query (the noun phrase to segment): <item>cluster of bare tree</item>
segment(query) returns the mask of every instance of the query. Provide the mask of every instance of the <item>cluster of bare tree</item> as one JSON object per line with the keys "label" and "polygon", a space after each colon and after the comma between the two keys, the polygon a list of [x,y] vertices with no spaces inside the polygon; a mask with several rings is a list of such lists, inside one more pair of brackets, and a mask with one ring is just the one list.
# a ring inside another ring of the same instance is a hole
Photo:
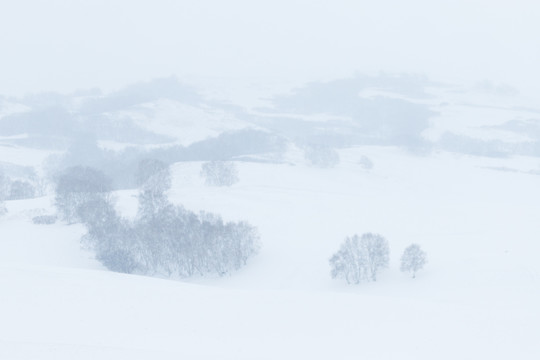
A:
{"label": "cluster of bare tree", "polygon": [[139,185],[139,208],[135,220],[124,219],[116,212],[110,190],[110,183],[102,173],[94,169],[75,167],[67,169],[59,178],[56,193],[56,205],[62,218],[68,222],[79,221],[85,224],[88,230],[83,240],[86,246],[95,251],[96,258],[108,268],[114,271],[133,273],[173,275],[185,277],[196,275],[214,274],[223,275],[240,268],[245,265],[248,258],[257,252],[259,247],[259,237],[255,228],[246,222],[224,222],[220,216],[208,213],[197,214],[169,202],[166,193],[171,184],[169,168],[166,164],[158,160],[144,160],[139,163],[137,178]]}
{"label": "cluster of bare tree", "polygon": [[340,160],[338,152],[334,149],[328,146],[318,145],[311,145],[306,148],[304,154],[305,159],[310,166],[322,168],[330,168],[334,167],[338,164]]}
{"label": "cluster of bare tree", "polygon": [[[101,171],[86,167],[72,167],[67,169],[58,177],[55,198],[59,216],[68,223],[83,222],[89,230],[83,239],[84,244],[95,252],[96,258],[111,270],[128,273],[157,274],[186,277],[197,275],[214,274],[223,275],[243,267],[249,258],[259,250],[259,237],[256,229],[246,222],[224,222],[220,216],[203,212],[197,214],[168,201],[167,192],[172,184],[169,166],[160,160],[147,159],[139,162],[136,178],[139,188],[138,198],[139,204],[137,216],[132,220],[123,219],[115,209],[111,182]],[[389,266],[389,244],[385,238],[378,234],[367,233],[346,238],[338,251],[330,259],[332,278],[344,278],[349,283],[356,284],[365,281],[376,281],[378,273]],[[416,243],[406,248],[401,258],[401,271],[411,272],[413,278],[426,262],[426,254]],[[202,175],[221,180],[211,184],[224,185],[222,180],[236,177],[236,170],[227,163],[209,162],[202,167]]]}
{"label": "cluster of bare tree", "polygon": [[[366,233],[361,236],[354,235],[345,239],[337,253],[330,258],[331,274],[332,278],[340,278],[344,279],[349,283],[357,284],[363,281],[376,281],[378,272],[383,269],[388,268],[389,262],[389,245],[387,240],[379,234]],[[425,252],[417,244],[413,244],[406,248],[401,258],[401,271],[406,272],[411,272],[414,279],[417,271],[421,269],[427,261]]]}
{"label": "cluster of bare tree", "polygon": [[33,198],[43,194],[43,182],[33,172],[31,175],[24,177],[20,177],[13,178],[9,176],[0,168],[0,200],[16,200]]}
{"label": "cluster of bare tree", "polygon": [[202,164],[200,176],[201,175],[205,181],[205,184],[211,186],[231,186],[239,181],[238,170],[234,162],[230,161],[211,161]]}

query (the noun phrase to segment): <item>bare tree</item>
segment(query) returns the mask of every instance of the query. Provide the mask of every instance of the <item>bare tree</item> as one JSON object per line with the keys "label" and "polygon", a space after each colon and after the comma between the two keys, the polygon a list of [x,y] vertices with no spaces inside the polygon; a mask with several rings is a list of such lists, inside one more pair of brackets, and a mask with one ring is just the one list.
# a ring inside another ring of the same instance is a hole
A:
{"label": "bare tree", "polygon": [[412,272],[412,277],[415,278],[417,271],[423,268],[427,261],[426,253],[422,250],[418,244],[412,244],[406,248],[401,258],[401,264],[400,268],[402,272]]}
{"label": "bare tree", "polygon": [[351,237],[347,237],[336,254],[335,254],[330,258],[331,272],[332,278],[344,278],[349,283],[357,284],[366,278],[365,271],[366,271],[364,253],[358,235],[354,235]]}
{"label": "bare tree", "polygon": [[367,255],[366,257],[366,263],[368,267],[370,276],[372,281],[376,281],[376,276],[380,269],[387,268],[389,263],[389,246],[387,240],[379,234],[367,233],[362,234],[361,243]]}
{"label": "bare tree", "polygon": [[107,199],[110,195],[112,188],[111,181],[100,171],[92,168],[76,166],[66,169],[60,176],[56,185],[56,189],[55,204],[62,218],[70,223],[79,221],[80,208],[85,206],[86,203],[99,199]]}
{"label": "bare tree", "polygon": [[304,157],[307,161],[309,165],[322,168],[331,168],[337,165],[340,160],[338,152],[334,149],[330,147],[326,146],[318,145],[313,145],[305,149]]}
{"label": "bare tree", "polygon": [[34,186],[30,182],[22,180],[16,180],[11,183],[9,197],[10,200],[14,200],[27,199],[35,197],[36,192]]}
{"label": "bare tree", "polygon": [[6,199],[7,195],[8,187],[10,179],[4,174],[4,172],[2,168],[0,168],[0,216],[5,215],[8,211],[4,203],[5,198]]}
{"label": "bare tree", "polygon": [[206,185],[215,186],[230,186],[239,181],[238,174],[238,170],[234,162],[228,161],[210,161],[202,165],[201,172],[201,176],[204,178]]}
{"label": "bare tree", "polygon": [[[170,186],[170,178],[167,166],[163,167],[156,162],[147,162],[152,170],[147,173],[139,190],[139,211],[133,222],[122,218],[117,214],[111,197],[83,197],[83,201],[78,201],[72,206],[72,195],[81,189],[87,191],[88,184],[72,185],[73,177],[78,178],[70,171],[64,185],[58,187],[57,193],[61,195],[69,188],[67,206],[60,206],[66,213],[76,206],[77,216],[86,226],[88,230],[82,243],[95,252],[96,258],[110,270],[129,273],[158,274],[169,276],[174,274],[184,277],[209,274],[225,275],[244,266],[249,258],[259,250],[259,236],[255,228],[245,222],[231,223],[224,223],[220,216],[207,213],[196,214],[170,202],[166,193]],[[95,187],[92,180],[90,190]]]}
{"label": "bare tree", "polygon": [[155,216],[163,209],[170,205],[166,194],[171,186],[171,178],[170,169],[168,165],[158,160],[150,159],[140,161],[137,179],[140,184],[139,191],[139,218],[143,218],[148,219]]}
{"label": "bare tree", "polygon": [[155,159],[144,159],[139,161],[136,174],[136,182],[139,187],[143,186],[147,182],[151,181],[162,184],[166,188],[170,187],[170,170],[169,165],[162,161]]}
{"label": "bare tree", "polygon": [[365,156],[361,156],[360,161],[359,159],[358,164],[365,170],[370,170],[372,169],[374,165],[372,161],[369,157]]}
{"label": "bare tree", "polygon": [[331,257],[330,262],[332,278],[343,278],[349,283],[358,283],[362,281],[376,281],[376,276],[379,270],[388,267],[389,259],[389,249],[388,242],[381,236],[377,234],[367,233],[360,236],[354,235],[345,239],[338,252]]}
{"label": "bare tree", "polygon": [[0,168],[0,201],[4,200],[8,197],[9,193],[9,189],[11,181],[9,177],[5,175],[5,174],[2,168]]}

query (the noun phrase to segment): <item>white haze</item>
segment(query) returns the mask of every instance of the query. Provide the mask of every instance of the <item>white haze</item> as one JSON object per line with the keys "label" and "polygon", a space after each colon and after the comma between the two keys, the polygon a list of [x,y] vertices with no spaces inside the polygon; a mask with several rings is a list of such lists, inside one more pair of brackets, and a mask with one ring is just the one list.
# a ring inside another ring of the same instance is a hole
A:
{"label": "white haze", "polygon": [[485,79],[517,88],[523,93],[535,94],[540,87],[536,85],[534,74],[540,61],[540,49],[537,38],[540,28],[536,16],[540,7],[537,2],[524,0],[510,2],[481,0],[433,1],[420,0],[404,1],[335,1],[279,0],[268,1],[170,0],[141,1],[115,0],[82,1],[78,0],[24,0],[0,2],[0,95],[19,95],[30,92],[49,91],[69,92],[82,88],[99,87],[106,90],[114,90],[133,82],[173,75],[197,83],[218,83],[235,84],[287,82],[297,84],[308,81],[350,76],[355,73],[404,72],[424,74],[435,80],[472,84]]}
{"label": "white haze", "polygon": [[[540,6],[531,1],[335,1],[27,0],[0,0],[0,360],[293,359],[540,360],[540,252],[538,211],[540,202],[540,87],[535,76],[540,59],[538,12]],[[402,253],[414,243],[427,255],[427,265],[416,273],[403,273]]]}

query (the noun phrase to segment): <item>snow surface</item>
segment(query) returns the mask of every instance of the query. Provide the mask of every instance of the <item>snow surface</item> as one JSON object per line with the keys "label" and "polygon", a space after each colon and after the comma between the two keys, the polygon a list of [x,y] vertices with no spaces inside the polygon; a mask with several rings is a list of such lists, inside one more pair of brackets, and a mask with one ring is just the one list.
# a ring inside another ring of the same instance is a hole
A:
{"label": "snow surface", "polygon": [[[280,164],[238,162],[240,182],[228,188],[206,187],[199,175],[201,162],[175,163],[171,200],[189,209],[218,212],[227,220],[247,220],[259,229],[263,248],[240,272],[221,278],[164,279],[114,273],[105,270],[78,242],[86,230],[80,225],[36,225],[31,222],[32,216],[54,212],[52,197],[5,202],[9,213],[0,218],[0,359],[318,359],[540,359],[540,264],[538,260],[540,223],[538,219],[540,159],[527,157],[485,158],[440,152],[417,156],[399,148],[366,146],[340,150],[341,163],[334,169],[309,168],[293,148]],[[351,286],[330,278],[328,260],[346,236],[376,231],[388,239],[391,249],[391,267],[381,273],[377,282]],[[443,113],[449,121],[434,120],[433,126],[448,130],[450,125],[466,133],[469,119],[479,118],[473,127],[510,121],[514,114],[499,115],[501,119],[487,119],[463,106],[460,113]],[[419,243],[428,255],[428,264],[414,278],[399,272],[399,258],[405,247],[412,243]],[[44,152],[0,146],[1,161],[27,165],[41,163]],[[126,216],[134,216],[137,207],[136,190],[117,191],[118,210]],[[375,163],[372,170],[365,170],[359,162],[364,155]],[[224,129],[215,117],[207,120],[215,126],[210,132]],[[164,114],[164,132],[175,123]],[[193,133],[186,140],[192,141],[200,136]]]}
{"label": "snow surface", "polygon": [[[443,154],[417,158],[393,148],[357,148],[341,153],[343,161],[336,170],[316,169],[299,166],[240,163],[241,182],[229,188],[208,188],[198,177],[200,162],[175,165],[175,183],[170,197],[194,211],[202,209],[219,212],[227,219],[247,219],[259,228],[263,244],[262,251],[240,272],[224,278],[196,279],[182,282],[106,272],[77,243],[84,230],[80,225],[34,225],[29,222],[33,209],[50,209],[49,198],[8,202],[9,212],[1,222],[0,259],[1,302],[0,351],[1,359],[107,359],[186,358],[197,359],[353,358],[394,359],[516,358],[535,359],[540,350],[538,342],[540,267],[537,262],[539,225],[536,212],[540,194],[535,189],[539,177],[522,173],[500,172],[480,167],[484,159]],[[349,286],[329,278],[328,259],[346,235],[368,231],[378,232],[389,238],[393,262],[376,283]],[[419,242],[428,253],[429,263],[414,280],[398,272],[398,257],[410,242]],[[136,200],[130,192],[119,193],[120,205],[132,210]],[[368,172],[355,163],[362,153],[374,161],[375,168]]]}

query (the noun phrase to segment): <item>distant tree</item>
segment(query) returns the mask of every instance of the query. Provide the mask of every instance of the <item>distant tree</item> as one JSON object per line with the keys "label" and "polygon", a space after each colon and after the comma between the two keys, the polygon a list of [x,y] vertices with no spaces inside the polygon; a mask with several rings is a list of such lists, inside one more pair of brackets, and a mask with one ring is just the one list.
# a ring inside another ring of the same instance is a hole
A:
{"label": "distant tree", "polygon": [[234,162],[228,161],[211,161],[203,164],[201,170],[201,175],[204,179],[206,185],[215,186],[231,186],[239,181],[238,174],[238,170]]}
{"label": "distant tree", "polygon": [[134,272],[139,269],[140,265],[136,260],[132,252],[128,248],[116,247],[111,247],[109,248],[101,249],[100,252],[96,254],[96,259],[100,261],[107,269],[117,272],[130,274]]}
{"label": "distant tree", "polygon": [[380,269],[388,267],[389,259],[389,247],[387,241],[381,236],[377,234],[367,233],[361,236],[355,235],[346,238],[337,253],[330,258],[331,274],[332,278],[343,278],[349,283],[359,284],[362,281],[376,281],[376,276]]}
{"label": "distant tree", "polygon": [[81,204],[77,209],[77,216],[81,221],[84,224],[90,229],[93,234],[100,236],[112,231],[115,226],[119,223],[120,219],[116,211],[111,197],[93,197]]}
{"label": "distant tree", "polygon": [[55,204],[60,215],[67,222],[72,223],[80,220],[80,208],[85,207],[87,203],[100,199],[109,199],[112,188],[111,181],[100,171],[92,168],[76,166],[68,168],[59,176],[56,186]]}
{"label": "distant tree", "polygon": [[11,183],[9,197],[10,200],[14,200],[27,199],[35,197],[36,192],[34,186],[30,183],[26,181],[22,180],[16,180]]}
{"label": "distant tree", "polygon": [[139,187],[150,181],[150,179],[157,176],[159,179],[153,180],[157,183],[164,184],[166,188],[170,187],[170,170],[169,165],[162,161],[155,159],[144,159],[139,161],[136,174],[136,182]]}
{"label": "distant tree", "polygon": [[233,223],[224,223],[220,216],[208,213],[202,213],[198,215],[181,207],[167,203],[151,212],[140,213],[135,222],[133,234],[138,244],[137,260],[144,272],[149,273],[176,274],[183,277],[213,273],[221,276],[239,269],[246,264],[248,258],[258,252],[259,246],[259,236],[255,228],[245,222]]}
{"label": "distant tree", "polygon": [[8,198],[9,193],[9,189],[11,181],[9,177],[5,175],[4,171],[0,167],[0,202]]}
{"label": "distant tree", "polygon": [[304,156],[309,165],[322,168],[330,168],[336,166],[340,160],[338,152],[334,149],[326,146],[317,145],[307,147],[305,150]]}
{"label": "distant tree", "polygon": [[5,205],[3,200],[0,200],[0,216],[1,216],[5,215],[8,211]]}
{"label": "distant tree", "polygon": [[246,222],[232,223],[224,223],[219,215],[203,213],[200,215],[201,221],[201,233],[203,239],[208,239],[203,244],[203,250],[208,254],[201,259],[203,262],[203,267],[209,272],[214,272],[219,275],[223,275],[232,271],[237,270],[246,264],[248,258],[257,253],[259,249],[259,236],[257,230],[252,226]]}
{"label": "distant tree", "polygon": [[366,278],[365,271],[366,271],[364,255],[365,255],[360,244],[360,239],[356,234],[351,237],[347,237],[336,254],[335,254],[330,258],[331,274],[332,278],[344,278],[349,283],[357,284]]}
{"label": "distant tree", "polygon": [[4,201],[7,197],[8,188],[9,184],[9,179],[5,174],[2,168],[0,168],[0,216],[4,215],[8,212],[6,207],[4,203]]}
{"label": "distant tree", "polygon": [[77,218],[86,225],[88,232],[83,238],[83,244],[94,251],[97,259],[110,270],[129,273],[135,272],[146,274],[175,275],[185,277],[196,275],[216,274],[222,276],[243,267],[249,258],[259,250],[259,237],[255,228],[245,222],[231,223],[224,223],[220,216],[207,213],[196,214],[170,202],[166,193],[170,186],[170,178],[167,167],[158,166],[155,175],[146,177],[139,190],[139,207],[137,215],[133,221],[124,220],[117,214],[111,196],[95,196],[85,197],[83,202],[77,204]]}
{"label": "distant tree", "polygon": [[88,229],[88,233],[84,236],[83,241],[88,248],[94,250],[96,257],[104,266],[113,271],[127,273],[131,273],[140,267],[136,259],[135,251],[137,251],[131,224],[118,215],[110,198],[96,197],[86,202],[78,208],[78,216]]}
{"label": "distant tree", "polygon": [[35,224],[46,225],[50,225],[55,223],[57,219],[58,218],[54,215],[39,215],[32,218],[32,222]]}
{"label": "distant tree", "polygon": [[146,218],[155,217],[161,210],[170,205],[166,193],[171,188],[171,180],[170,169],[168,165],[158,160],[150,159],[139,162],[139,169],[137,178],[140,183],[139,190],[139,218]]}
{"label": "distant tree", "polygon": [[402,272],[412,272],[412,277],[415,278],[417,271],[423,268],[427,261],[426,253],[422,250],[418,244],[412,244],[406,248],[401,258],[401,264],[400,268]]}
{"label": "distant tree", "polygon": [[372,169],[374,165],[370,158],[369,158],[366,156],[361,156],[360,161],[359,159],[358,163],[363,169],[368,170]]}
{"label": "distant tree", "polygon": [[389,263],[389,246],[387,241],[385,238],[377,234],[367,233],[362,235],[361,242],[366,253],[366,261],[372,281],[376,281],[376,276],[379,271],[380,270],[388,267]]}

